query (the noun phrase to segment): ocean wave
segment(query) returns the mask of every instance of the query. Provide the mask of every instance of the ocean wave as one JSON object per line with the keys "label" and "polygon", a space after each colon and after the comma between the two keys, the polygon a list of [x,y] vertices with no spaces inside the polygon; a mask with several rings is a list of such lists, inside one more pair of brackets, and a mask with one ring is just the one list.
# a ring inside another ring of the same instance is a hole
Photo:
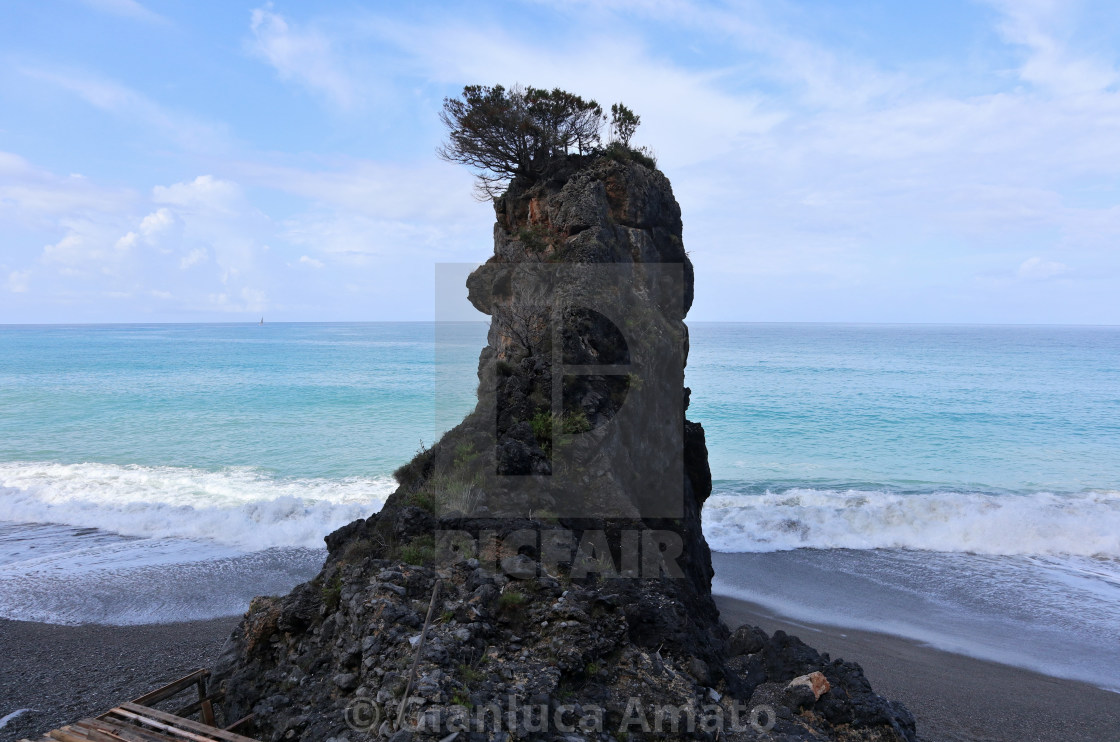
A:
{"label": "ocean wave", "polygon": [[357,478],[279,478],[251,468],[231,468],[213,471],[184,467],[146,467],[94,463],[66,464],[35,462],[0,463],[0,521],[19,523],[53,523],[96,528],[130,537],[200,539],[248,551],[289,546],[321,549],[323,536],[336,528],[377,511],[396,485],[390,477]]}
{"label": "ocean wave", "polygon": [[725,552],[765,552],[807,548],[837,548],[860,549],[892,548],[999,555],[1066,555],[1120,559],[1120,491],[1091,491],[1069,494],[1042,492],[1027,494],[997,494],[950,492],[903,494],[884,490],[791,488],[757,494],[714,494],[705,504],[703,515],[704,534],[713,549]]}
{"label": "ocean wave", "polygon": [[243,553],[191,541],[164,539],[140,539],[118,544],[114,547],[78,549],[68,553],[0,566],[0,618],[61,624],[93,623],[123,625],[200,620],[242,614],[254,596],[284,594],[296,585],[313,577],[322,565],[326,550],[286,547]]}

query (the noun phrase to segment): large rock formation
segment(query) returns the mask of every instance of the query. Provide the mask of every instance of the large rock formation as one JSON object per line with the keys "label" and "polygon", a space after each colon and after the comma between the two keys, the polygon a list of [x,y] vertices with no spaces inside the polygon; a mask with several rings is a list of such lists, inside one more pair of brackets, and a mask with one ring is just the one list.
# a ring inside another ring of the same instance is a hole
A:
{"label": "large rock formation", "polygon": [[649,163],[615,148],[613,157],[568,157],[535,181],[515,180],[496,203],[495,254],[468,279],[469,301],[492,318],[487,345],[479,356],[479,405],[462,423],[395,473],[400,485],[381,511],[327,536],[329,556],[319,576],[284,597],[255,600],[214,671],[226,694],[224,713],[231,719],[250,714],[262,739],[320,740],[369,734],[402,739],[570,739],[636,739],[672,728],[681,736],[733,738],[914,740],[913,720],[903,708],[873,695],[858,666],[819,655],[794,638],[743,627],[733,635],[721,622],[710,593],[712,566],[699,515],[712,488],[703,428],[685,419],[689,390],[682,386],[688,336],[683,321],[693,297],[693,268],[683,247],[681,214],[667,179]]}

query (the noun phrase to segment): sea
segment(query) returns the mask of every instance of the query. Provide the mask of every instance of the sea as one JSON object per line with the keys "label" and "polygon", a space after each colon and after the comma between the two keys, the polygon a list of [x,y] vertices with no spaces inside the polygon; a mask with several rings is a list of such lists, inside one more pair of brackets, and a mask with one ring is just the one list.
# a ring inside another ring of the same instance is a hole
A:
{"label": "sea", "polygon": [[[714,591],[756,603],[791,619],[885,632],[945,649],[1120,691],[1120,327],[691,323],[686,383],[692,390],[689,417],[705,426],[715,490],[704,508],[704,532],[715,553]],[[169,622],[240,614],[254,595],[283,593],[319,571],[325,533],[377,510],[394,487],[392,472],[473,408],[478,354],[485,341],[486,325],[466,323],[320,323],[0,326],[0,617],[63,624]]]}

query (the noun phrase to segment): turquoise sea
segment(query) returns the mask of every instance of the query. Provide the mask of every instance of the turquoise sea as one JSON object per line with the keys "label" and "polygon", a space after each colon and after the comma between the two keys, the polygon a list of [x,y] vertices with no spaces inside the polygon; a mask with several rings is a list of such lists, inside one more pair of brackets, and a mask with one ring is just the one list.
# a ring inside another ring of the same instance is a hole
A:
{"label": "turquoise sea", "polygon": [[[690,325],[691,347],[686,382],[693,390],[690,414],[707,429],[715,492],[705,509],[705,534],[717,552],[717,590],[762,603],[793,617],[884,630],[955,650],[1120,688],[1120,381],[1120,327],[1073,327],[695,323]],[[240,613],[251,595],[281,592],[318,570],[324,533],[375,510],[393,487],[391,472],[472,408],[477,358],[487,330],[484,324],[342,323],[337,324],[37,326],[0,326],[0,617],[61,622],[138,623]]]}

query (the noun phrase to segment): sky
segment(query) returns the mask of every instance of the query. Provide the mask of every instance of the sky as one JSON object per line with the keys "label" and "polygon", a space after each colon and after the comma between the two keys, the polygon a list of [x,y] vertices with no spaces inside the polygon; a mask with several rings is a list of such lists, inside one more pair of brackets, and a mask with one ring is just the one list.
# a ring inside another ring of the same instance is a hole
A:
{"label": "sky", "polygon": [[633,143],[652,148],[682,207],[685,244],[697,269],[692,320],[1120,324],[1120,16],[1111,0],[945,0],[905,4],[890,0],[619,0],[494,2],[244,2],[234,0],[7,0],[0,7],[0,323],[319,321],[431,320],[439,264],[483,262],[492,252],[493,208],[473,198],[470,172],[437,158],[442,100],[475,83],[564,88],[604,104],[623,101],[643,118]]}

